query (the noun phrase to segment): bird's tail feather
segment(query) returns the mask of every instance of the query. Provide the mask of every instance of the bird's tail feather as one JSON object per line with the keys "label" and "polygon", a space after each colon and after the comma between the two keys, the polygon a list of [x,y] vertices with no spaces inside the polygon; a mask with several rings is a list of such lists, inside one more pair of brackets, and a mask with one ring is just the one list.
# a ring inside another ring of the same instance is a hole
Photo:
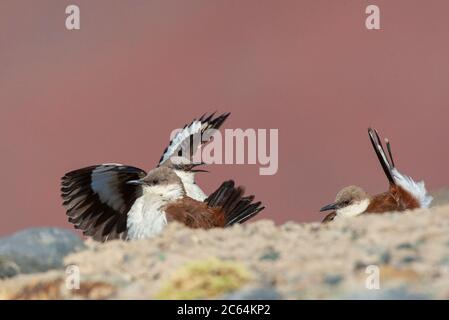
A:
{"label": "bird's tail feather", "polygon": [[391,151],[391,146],[389,142],[387,142],[387,147],[390,158],[389,160],[387,156],[383,147],[382,143],[376,130],[371,128],[368,128],[369,137],[375,152],[377,156],[382,168],[390,183],[390,184],[395,185],[394,174],[393,176],[392,170],[395,168]]}
{"label": "bird's tail feather", "polygon": [[225,216],[225,227],[229,226],[235,223],[242,223],[254,216],[264,209],[260,202],[252,203],[254,199],[254,195],[244,196],[244,188],[240,186],[236,188],[233,180],[229,180],[222,183],[223,184],[204,201],[211,207],[220,207],[223,209]]}
{"label": "bird's tail feather", "polygon": [[421,208],[428,208],[433,200],[433,197],[429,195],[425,187],[424,181],[416,182],[410,177],[399,172],[395,166],[395,165],[391,149],[391,145],[387,138],[385,140],[389,158],[387,158],[378,134],[376,130],[369,128],[369,136],[384,171],[391,184],[401,187],[412,195],[419,203]]}

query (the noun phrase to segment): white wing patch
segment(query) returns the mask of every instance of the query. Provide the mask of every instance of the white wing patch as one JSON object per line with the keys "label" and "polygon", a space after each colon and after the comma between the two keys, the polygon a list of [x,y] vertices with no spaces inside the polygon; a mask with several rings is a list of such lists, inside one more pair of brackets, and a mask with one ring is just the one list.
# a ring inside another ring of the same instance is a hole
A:
{"label": "white wing patch", "polygon": [[396,168],[392,168],[391,172],[396,183],[407,191],[411,193],[419,202],[422,208],[428,208],[434,198],[428,194],[425,185],[424,181],[416,182],[410,177],[400,173]]}
{"label": "white wing patch", "polygon": [[104,164],[100,166],[92,171],[91,182],[91,187],[93,191],[97,193],[101,201],[105,203],[114,209],[119,211],[125,204],[120,193],[118,189],[117,182],[116,173],[110,170],[109,166],[113,165],[116,166],[121,166],[121,164]]}
{"label": "white wing patch", "polygon": [[202,125],[201,121],[193,121],[190,125],[179,131],[171,141],[169,146],[164,154],[162,159],[159,164],[161,164],[171,157],[176,150],[178,149],[185,139],[192,135],[197,134],[201,131]]}

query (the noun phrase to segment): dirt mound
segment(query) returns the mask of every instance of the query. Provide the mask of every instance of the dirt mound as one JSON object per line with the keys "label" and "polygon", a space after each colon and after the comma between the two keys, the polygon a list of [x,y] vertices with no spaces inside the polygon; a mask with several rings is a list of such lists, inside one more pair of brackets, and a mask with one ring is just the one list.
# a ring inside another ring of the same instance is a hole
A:
{"label": "dirt mound", "polygon": [[[58,271],[29,275],[20,275],[0,282],[0,297],[5,299],[18,298],[135,298],[140,299],[163,298],[256,298],[260,297],[296,299],[311,298],[434,298],[449,299],[449,204],[427,210],[419,210],[403,214],[395,213],[378,216],[369,215],[325,225],[288,223],[278,226],[267,220],[235,226],[227,229],[201,230],[192,230],[177,224],[170,225],[160,236],[152,239],[127,242],[114,241],[104,244],[88,242],[86,250],[70,255],[65,260],[65,266],[74,265],[67,272]],[[80,289],[76,289],[73,270],[80,275]]]}

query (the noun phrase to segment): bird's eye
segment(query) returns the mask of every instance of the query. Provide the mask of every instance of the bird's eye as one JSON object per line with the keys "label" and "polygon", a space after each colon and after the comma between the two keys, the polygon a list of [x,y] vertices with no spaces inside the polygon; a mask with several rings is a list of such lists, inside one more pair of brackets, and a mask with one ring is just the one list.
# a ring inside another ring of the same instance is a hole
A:
{"label": "bird's eye", "polygon": [[158,179],[154,179],[152,182],[152,184],[158,184],[159,182],[159,180]]}

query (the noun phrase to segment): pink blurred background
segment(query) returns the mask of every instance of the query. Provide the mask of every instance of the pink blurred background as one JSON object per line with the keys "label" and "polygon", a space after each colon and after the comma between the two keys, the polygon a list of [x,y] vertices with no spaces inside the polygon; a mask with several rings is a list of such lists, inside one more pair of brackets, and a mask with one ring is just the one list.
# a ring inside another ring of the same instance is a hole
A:
{"label": "pink blurred background", "polygon": [[[392,140],[398,166],[404,172],[418,179],[424,178],[430,191],[449,185],[449,125],[449,30],[449,1],[400,0],[392,1],[330,1],[316,0],[298,1],[229,0],[129,1],[32,1],[2,0],[0,4],[0,136],[1,174],[0,193],[2,202],[0,236],[30,226],[60,226],[69,228],[59,195],[59,179],[66,172],[83,166],[105,162],[118,162],[151,169],[157,162],[168,141],[171,130],[208,111],[228,111],[232,113],[223,128],[279,128],[279,172],[273,176],[260,176],[257,165],[210,165],[211,173],[199,176],[199,183],[210,192],[224,179],[233,178],[266,204],[267,208],[260,216],[280,223],[290,220],[304,222],[322,219],[317,209],[333,200],[336,191],[347,184],[359,184],[372,193],[386,190],[387,184],[369,143],[366,130],[371,124]],[[65,30],[65,6],[76,3],[81,8],[81,31]],[[381,10],[381,31],[370,31],[365,28],[365,9],[368,4],[377,4]]]}

